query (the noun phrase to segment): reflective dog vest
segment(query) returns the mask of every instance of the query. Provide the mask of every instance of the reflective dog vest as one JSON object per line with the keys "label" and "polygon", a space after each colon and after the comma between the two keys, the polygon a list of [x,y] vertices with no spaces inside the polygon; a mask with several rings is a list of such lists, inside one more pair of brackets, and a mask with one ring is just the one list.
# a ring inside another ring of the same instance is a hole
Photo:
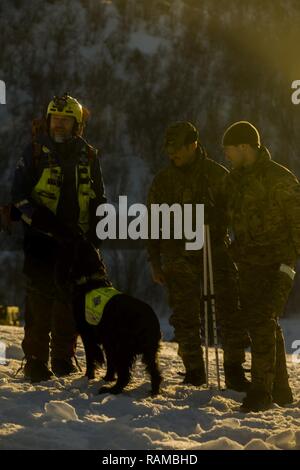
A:
{"label": "reflective dog vest", "polygon": [[114,296],[123,293],[112,287],[100,287],[102,288],[95,289],[86,294],[85,299],[85,318],[87,322],[92,325],[98,325],[101,320],[103,313],[105,307],[109,300]]}

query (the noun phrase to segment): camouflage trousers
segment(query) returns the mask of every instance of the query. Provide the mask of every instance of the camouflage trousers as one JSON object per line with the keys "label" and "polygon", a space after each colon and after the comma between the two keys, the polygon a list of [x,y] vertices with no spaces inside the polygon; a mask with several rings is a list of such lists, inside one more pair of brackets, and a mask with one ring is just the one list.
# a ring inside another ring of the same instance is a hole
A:
{"label": "camouflage trousers", "polygon": [[22,344],[23,350],[26,357],[34,356],[43,362],[47,362],[49,358],[49,347],[51,347],[51,358],[62,359],[69,359],[74,356],[76,347],[77,336],[71,301],[67,294],[63,294],[55,285],[51,268],[46,274],[42,272],[39,278],[38,273],[27,280],[25,310],[25,319],[24,338]]}
{"label": "camouflage trousers", "polygon": [[286,362],[284,338],[277,318],[282,314],[290,292],[292,287],[293,281],[285,272],[281,272],[278,264],[269,266],[255,266],[242,263],[238,265],[240,288],[240,297],[242,313],[243,326],[249,333],[251,344],[252,366],[251,365],[252,381],[252,389],[263,390],[271,394],[274,385],[279,388],[284,388],[288,386],[288,376]]}
{"label": "camouflage trousers", "polygon": [[[200,319],[204,317],[203,288],[203,260],[202,255],[174,257],[163,257],[163,269],[168,290],[169,304],[172,310],[169,322],[174,327],[175,339],[178,343],[178,352],[187,370],[197,369],[203,357],[202,344],[200,333]],[[216,297],[216,310],[217,322],[224,352],[224,364],[242,364],[246,358],[244,350],[249,344],[249,339],[241,324],[240,312],[238,306],[238,292],[237,271],[227,252],[226,248],[222,246],[215,246],[212,252],[213,260],[215,293]]]}

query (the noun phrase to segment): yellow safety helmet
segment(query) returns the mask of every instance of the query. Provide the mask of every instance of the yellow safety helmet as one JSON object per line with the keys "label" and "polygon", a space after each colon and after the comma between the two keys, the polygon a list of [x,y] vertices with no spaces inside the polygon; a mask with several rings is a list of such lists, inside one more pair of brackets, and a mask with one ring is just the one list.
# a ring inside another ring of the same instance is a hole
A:
{"label": "yellow safety helmet", "polygon": [[66,93],[60,97],[55,96],[49,104],[47,110],[46,118],[47,116],[47,119],[50,115],[74,117],[79,127],[83,124],[84,115],[84,111],[82,105],[75,99]]}

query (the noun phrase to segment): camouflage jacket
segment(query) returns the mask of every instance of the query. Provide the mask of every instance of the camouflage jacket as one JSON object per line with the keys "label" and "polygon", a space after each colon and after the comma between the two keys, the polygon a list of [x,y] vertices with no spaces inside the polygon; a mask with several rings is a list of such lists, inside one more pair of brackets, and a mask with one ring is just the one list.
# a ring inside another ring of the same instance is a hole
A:
{"label": "camouflage jacket", "polygon": [[257,161],[251,167],[232,171],[225,178],[225,189],[229,222],[233,234],[232,253],[234,260],[259,265],[267,265],[277,263],[293,263],[300,254],[300,185],[297,179],[288,169],[272,160],[269,151],[264,147],[260,150]]}
{"label": "camouflage jacket", "polygon": [[[204,203],[205,209],[205,221],[211,225],[211,237],[213,242],[217,242],[224,243],[227,232],[225,218],[226,213],[224,205],[224,199],[221,192],[225,174],[228,172],[226,168],[207,157],[204,151],[200,147],[196,151],[196,158],[191,165],[184,167],[176,167],[171,163],[160,171],[154,178],[148,194],[148,209],[150,212],[150,204],[160,204],[165,203],[169,205],[176,203],[181,205],[186,204],[199,204]],[[161,257],[165,257],[176,258],[182,256],[199,256],[199,250],[194,251],[185,249],[185,244],[186,239],[155,240],[149,239],[147,245],[150,262],[155,265],[161,265]]]}

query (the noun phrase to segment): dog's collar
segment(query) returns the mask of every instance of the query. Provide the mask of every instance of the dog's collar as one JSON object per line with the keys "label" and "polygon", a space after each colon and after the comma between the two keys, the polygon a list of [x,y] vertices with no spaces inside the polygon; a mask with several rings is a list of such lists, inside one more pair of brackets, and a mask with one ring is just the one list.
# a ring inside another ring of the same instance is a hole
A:
{"label": "dog's collar", "polygon": [[104,278],[104,276],[99,273],[95,273],[90,276],[82,276],[80,279],[76,280],[76,285],[82,285],[87,283],[90,281],[94,281],[103,280]]}

